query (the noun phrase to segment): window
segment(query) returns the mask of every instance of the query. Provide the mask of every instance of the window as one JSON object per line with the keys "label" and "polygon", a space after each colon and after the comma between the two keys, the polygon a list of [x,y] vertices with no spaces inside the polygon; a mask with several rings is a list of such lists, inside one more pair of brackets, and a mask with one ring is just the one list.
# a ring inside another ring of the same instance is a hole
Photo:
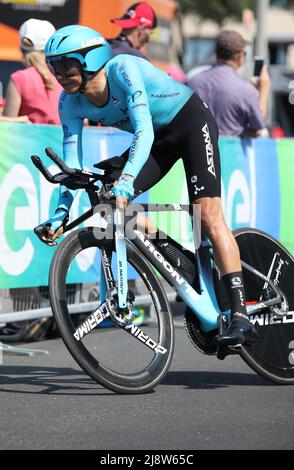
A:
{"label": "window", "polygon": [[185,47],[184,58],[183,63],[186,70],[196,65],[201,64],[212,63],[215,55],[215,38],[188,38],[185,42]]}

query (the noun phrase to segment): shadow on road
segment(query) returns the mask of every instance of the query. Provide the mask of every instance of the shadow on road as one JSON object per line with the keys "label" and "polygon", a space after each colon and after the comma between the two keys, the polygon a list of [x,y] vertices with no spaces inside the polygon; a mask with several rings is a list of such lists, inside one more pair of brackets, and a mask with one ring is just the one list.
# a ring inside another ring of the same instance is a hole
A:
{"label": "shadow on road", "polygon": [[190,389],[214,389],[216,388],[240,385],[245,386],[260,386],[271,385],[266,380],[253,373],[252,374],[246,373],[237,373],[202,371],[169,371],[162,384],[166,385],[175,385],[177,386],[182,385]]}
{"label": "shadow on road", "polygon": [[36,366],[20,366],[2,365],[0,368],[0,392],[26,394],[40,394],[77,395],[112,395],[115,394],[96,383],[89,377],[82,372],[71,368],[60,368]]}
{"label": "shadow on road", "polygon": [[[81,371],[70,368],[60,368],[36,366],[26,366],[2,365],[0,368],[0,392],[21,394],[52,395],[72,395],[76,396],[95,395],[112,395],[115,393],[110,391],[95,382]],[[174,386],[183,386],[188,389],[213,389],[232,386],[261,386],[270,385],[267,381],[255,374],[202,371],[170,371],[160,385]]]}

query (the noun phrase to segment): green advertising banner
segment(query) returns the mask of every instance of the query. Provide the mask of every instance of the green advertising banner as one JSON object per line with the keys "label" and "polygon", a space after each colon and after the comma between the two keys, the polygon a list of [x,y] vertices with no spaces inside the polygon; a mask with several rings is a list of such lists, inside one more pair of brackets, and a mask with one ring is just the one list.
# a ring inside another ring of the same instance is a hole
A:
{"label": "green advertising banner", "polygon": [[[0,123],[0,150],[1,154],[0,173],[0,288],[30,287],[43,285],[47,285],[49,268],[54,249],[40,242],[33,232],[33,228],[48,219],[55,211],[58,195],[58,187],[47,182],[40,172],[36,169],[31,161],[30,155],[39,155],[50,171],[55,172],[60,171],[49,159],[45,154],[44,149],[50,146],[57,154],[62,155],[62,129],[57,126],[49,126]],[[101,130],[94,128],[86,128],[84,139],[84,163],[91,171],[93,163],[117,154],[117,147],[122,151],[129,146],[130,134],[110,130]],[[97,280],[96,266],[92,254],[86,254],[84,258],[79,259],[71,271],[69,282],[90,282],[95,275]],[[76,218],[90,207],[86,192],[80,191],[76,196],[71,211],[71,218]],[[91,218],[89,224],[96,223]]]}
{"label": "green advertising banner", "polygon": [[[33,228],[48,219],[55,209],[59,189],[48,183],[33,165],[29,156],[36,154],[40,156],[51,171],[59,171],[44,153],[45,147],[52,147],[55,152],[61,155],[62,130],[58,126],[0,123],[0,149],[1,153],[0,168],[0,288],[34,287],[47,284],[49,268],[54,249],[42,244],[33,233]],[[224,212],[227,222],[232,229],[247,226],[260,228],[280,240],[294,254],[293,218],[294,208],[294,140],[274,140],[268,139],[242,140],[235,138],[220,138],[220,145],[222,172],[222,195]],[[83,139],[84,162],[86,168],[92,169],[93,163],[112,156],[121,154],[129,145],[131,141],[130,134],[107,128],[85,128]],[[178,161],[164,179],[143,196],[144,202],[170,204],[188,203],[188,198],[184,172],[182,162]],[[187,213],[173,213],[151,214],[158,226],[189,248],[193,249],[193,240],[190,219]],[[92,282],[97,279],[97,267],[91,254],[77,262],[71,271],[69,282]],[[89,206],[86,194],[79,192],[76,197],[71,211],[73,219],[84,212]],[[98,221],[94,218],[88,223],[96,225]]]}
{"label": "green advertising banner", "polygon": [[280,205],[280,234],[279,238],[284,245],[294,254],[294,144],[293,140],[286,139],[277,141],[277,147],[279,166],[279,172],[281,184],[280,189],[281,204]]}

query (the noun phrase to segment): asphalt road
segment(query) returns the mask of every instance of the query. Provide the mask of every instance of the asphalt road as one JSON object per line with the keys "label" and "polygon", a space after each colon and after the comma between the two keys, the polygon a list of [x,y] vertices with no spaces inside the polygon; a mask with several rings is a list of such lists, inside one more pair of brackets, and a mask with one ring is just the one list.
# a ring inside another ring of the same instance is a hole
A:
{"label": "asphalt road", "polygon": [[187,337],[183,328],[176,328],[176,342],[174,358],[168,375],[152,394],[133,396],[119,396],[101,387],[85,375],[74,362],[60,339],[28,344],[23,347],[50,351],[47,355],[23,356],[4,354],[0,372],[1,411],[0,420],[0,449],[49,449],[144,450],[157,449],[164,450],[239,449],[294,449],[294,387],[271,385],[257,375],[238,357],[232,356],[221,362],[214,357],[204,356],[197,352]]}

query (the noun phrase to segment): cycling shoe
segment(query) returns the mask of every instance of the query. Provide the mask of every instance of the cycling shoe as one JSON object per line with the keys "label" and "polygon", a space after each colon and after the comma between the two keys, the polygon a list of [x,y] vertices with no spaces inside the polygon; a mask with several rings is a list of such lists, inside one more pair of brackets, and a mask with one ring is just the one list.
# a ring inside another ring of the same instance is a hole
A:
{"label": "cycling shoe", "polygon": [[250,323],[249,319],[241,318],[233,318],[232,322],[224,332],[216,337],[218,346],[235,346],[239,344],[249,346],[258,342],[259,342],[259,336],[254,326]]}

